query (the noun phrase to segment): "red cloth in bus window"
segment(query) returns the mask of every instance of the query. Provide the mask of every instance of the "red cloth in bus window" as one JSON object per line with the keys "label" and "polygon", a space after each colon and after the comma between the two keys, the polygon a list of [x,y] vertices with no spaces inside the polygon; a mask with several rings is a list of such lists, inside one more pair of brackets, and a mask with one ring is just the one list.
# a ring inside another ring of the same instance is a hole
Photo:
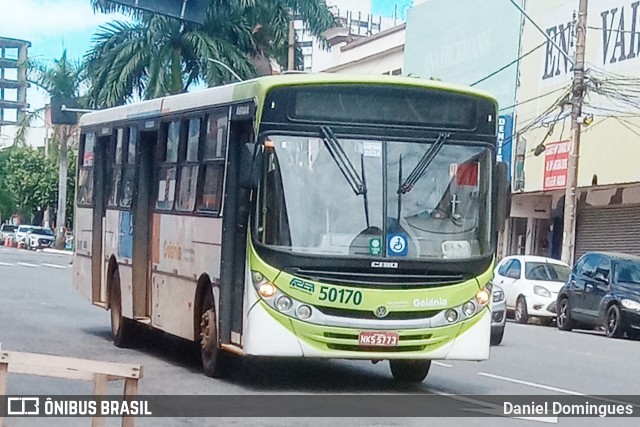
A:
{"label": "red cloth in bus window", "polygon": [[479,176],[479,164],[476,162],[469,163],[464,163],[459,165],[456,174],[456,182],[458,186],[478,186]]}

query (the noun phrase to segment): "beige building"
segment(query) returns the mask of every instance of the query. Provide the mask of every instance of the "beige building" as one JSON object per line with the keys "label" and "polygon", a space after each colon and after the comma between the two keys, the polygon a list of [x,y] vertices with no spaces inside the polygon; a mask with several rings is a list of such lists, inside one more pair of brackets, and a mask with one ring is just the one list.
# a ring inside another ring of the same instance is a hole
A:
{"label": "beige building", "polygon": [[324,72],[364,74],[384,74],[401,75],[404,56],[404,49],[406,33],[406,24],[401,24],[365,38],[351,40],[344,34],[346,30],[341,28],[332,29],[327,34],[328,40],[333,43],[330,53],[330,58],[325,69],[318,70]]}
{"label": "beige building", "polygon": [[[630,0],[590,0],[586,40],[586,91],[582,119],[590,125],[583,127],[579,156],[578,181],[578,206],[575,259],[588,250],[620,251],[640,255],[640,11],[637,3]],[[560,257],[563,232],[563,215],[571,121],[571,93],[578,0],[548,0],[543,2],[527,2],[527,13],[555,42],[562,52],[527,21],[523,29],[521,55],[533,52],[521,60],[516,112],[516,146],[514,162],[514,205],[507,233],[510,243],[504,251],[508,253],[525,253]]]}

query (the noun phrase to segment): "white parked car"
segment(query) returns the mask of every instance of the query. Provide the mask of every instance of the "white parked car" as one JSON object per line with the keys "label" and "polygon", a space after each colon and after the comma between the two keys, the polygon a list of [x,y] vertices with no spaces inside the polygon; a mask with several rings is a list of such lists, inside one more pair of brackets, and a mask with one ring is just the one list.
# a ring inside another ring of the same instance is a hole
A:
{"label": "white parked car", "polygon": [[46,227],[42,227],[34,226],[25,238],[26,242],[27,249],[37,250],[38,249],[48,248],[53,246],[55,239],[54,235],[51,229]]}
{"label": "white parked car", "polygon": [[15,232],[15,237],[16,243],[20,244],[23,243],[26,247],[27,241],[27,235],[32,231],[35,226],[29,225],[20,225]]}
{"label": "white parked car", "polygon": [[519,323],[527,323],[531,317],[537,317],[543,325],[549,325],[556,316],[556,301],[559,289],[566,283],[571,271],[570,267],[564,262],[549,258],[534,256],[523,256],[519,255],[506,257],[499,262],[494,273],[494,282],[502,288],[505,295],[507,310],[514,313],[515,320]]}

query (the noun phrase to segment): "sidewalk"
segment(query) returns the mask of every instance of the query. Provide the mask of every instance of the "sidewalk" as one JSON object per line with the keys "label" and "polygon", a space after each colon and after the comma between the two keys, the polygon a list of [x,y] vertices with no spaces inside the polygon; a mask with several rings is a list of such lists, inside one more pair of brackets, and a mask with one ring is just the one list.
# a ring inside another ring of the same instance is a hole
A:
{"label": "sidewalk", "polygon": [[69,256],[73,255],[73,251],[63,250],[54,249],[50,248],[46,248],[41,250],[43,251],[41,252],[50,253],[66,255],[70,255]]}

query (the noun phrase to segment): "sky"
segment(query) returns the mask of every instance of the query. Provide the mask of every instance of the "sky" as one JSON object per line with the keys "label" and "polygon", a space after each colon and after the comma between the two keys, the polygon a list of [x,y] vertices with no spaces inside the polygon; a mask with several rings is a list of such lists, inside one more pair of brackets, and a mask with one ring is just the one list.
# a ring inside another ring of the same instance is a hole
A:
{"label": "sky", "polygon": [[[94,13],[88,0],[0,0],[0,37],[16,38],[30,41],[29,57],[44,62],[51,61],[60,57],[66,48],[68,59],[81,60],[92,44],[92,36],[100,26],[117,19],[126,19],[123,15]],[[401,19],[406,18],[406,11],[410,4],[411,0],[372,0],[372,13],[376,15],[393,16],[396,6]],[[45,92],[32,86],[27,93],[28,101],[32,109],[41,107],[49,100]]]}

